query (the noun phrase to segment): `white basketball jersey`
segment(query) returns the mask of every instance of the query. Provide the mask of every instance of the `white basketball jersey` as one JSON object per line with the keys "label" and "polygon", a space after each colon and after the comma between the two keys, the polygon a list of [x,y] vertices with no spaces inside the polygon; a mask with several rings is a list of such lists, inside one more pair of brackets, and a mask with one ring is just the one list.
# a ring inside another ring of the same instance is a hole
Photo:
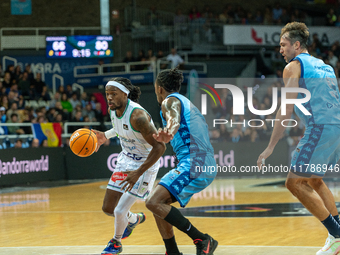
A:
{"label": "white basketball jersey", "polygon": [[[153,147],[148,143],[145,140],[140,132],[133,129],[131,124],[130,119],[132,112],[136,109],[141,109],[146,111],[142,106],[128,99],[128,103],[122,116],[117,118],[116,111],[110,111],[110,117],[115,131],[117,135],[120,140],[122,151],[125,155],[135,160],[145,160],[149,154]],[[152,118],[150,123],[154,124],[153,123]]]}

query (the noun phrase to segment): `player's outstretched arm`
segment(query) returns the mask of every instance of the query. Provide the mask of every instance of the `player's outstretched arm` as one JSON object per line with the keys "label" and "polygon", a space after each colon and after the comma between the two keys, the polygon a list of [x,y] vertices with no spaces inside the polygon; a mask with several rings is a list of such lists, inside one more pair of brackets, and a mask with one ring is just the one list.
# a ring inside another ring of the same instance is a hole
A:
{"label": "player's outstretched arm", "polygon": [[157,133],[156,129],[152,123],[150,117],[144,110],[140,109],[135,109],[132,114],[130,118],[130,122],[134,130],[139,131],[142,135],[145,140],[153,147],[144,163],[135,171],[128,172],[128,176],[120,183],[123,184],[122,189],[128,191],[132,189],[134,185],[138,180],[138,179],[142,174],[156,163],[160,157],[164,154],[166,147],[163,142],[156,141],[152,136]]}
{"label": "player's outstretched arm", "polygon": [[158,141],[166,143],[170,142],[173,138],[174,136],[177,132],[180,126],[181,116],[181,103],[177,98],[173,97],[168,97],[170,98],[165,99],[162,104],[162,111],[167,123],[167,126],[162,129],[162,128],[159,129],[157,134],[154,135],[154,138]]}
{"label": "player's outstretched arm", "polygon": [[[276,119],[280,121],[275,121],[274,127],[269,143],[267,147],[259,156],[257,162],[259,169],[261,169],[262,165],[264,159],[268,158],[272,153],[276,145],[283,135],[286,128],[282,125],[282,121],[290,118],[293,112],[294,108],[294,104],[288,104],[286,107],[286,115],[281,115],[281,106],[276,115]],[[299,61],[293,61],[288,64],[284,69],[283,74],[283,80],[285,84],[285,87],[298,88],[299,86],[299,79],[301,75],[301,67]],[[296,99],[299,93],[287,93],[287,99]]]}

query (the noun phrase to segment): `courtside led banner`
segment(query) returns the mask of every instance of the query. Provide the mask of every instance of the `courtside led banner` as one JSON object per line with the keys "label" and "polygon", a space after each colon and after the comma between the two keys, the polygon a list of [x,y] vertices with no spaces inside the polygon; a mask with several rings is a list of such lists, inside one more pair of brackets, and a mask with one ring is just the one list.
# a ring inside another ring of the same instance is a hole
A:
{"label": "courtside led banner", "polygon": [[[280,39],[280,35],[282,27],[280,26],[267,26],[235,25],[225,25],[223,29],[223,41],[224,45],[252,45],[275,46],[279,46]],[[330,46],[335,42],[340,40],[339,28],[333,27],[309,27],[310,35],[312,38],[313,34],[317,34],[319,39],[324,46]]]}

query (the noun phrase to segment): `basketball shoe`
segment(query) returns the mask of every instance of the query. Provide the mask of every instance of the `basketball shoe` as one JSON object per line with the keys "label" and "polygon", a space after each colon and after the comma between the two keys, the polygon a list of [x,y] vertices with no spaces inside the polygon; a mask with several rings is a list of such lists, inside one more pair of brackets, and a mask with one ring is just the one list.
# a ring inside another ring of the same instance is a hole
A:
{"label": "basketball shoe", "polygon": [[137,221],[134,223],[128,223],[128,224],[123,234],[122,239],[124,239],[128,237],[132,234],[133,229],[138,225],[144,222],[146,218],[145,214],[142,212],[138,213],[137,214]]}
{"label": "basketball shoe", "polygon": [[319,250],[316,254],[317,255],[333,255],[340,254],[340,238],[334,238],[332,235],[328,234],[328,238],[326,240],[324,247]]}
{"label": "basketball shoe", "polygon": [[196,239],[195,238],[194,243],[196,246],[196,254],[199,255],[212,255],[218,245],[218,242],[212,238],[212,237],[207,234],[205,234],[207,238],[207,239],[202,240],[200,239]]}
{"label": "basketball shoe", "polygon": [[104,255],[102,254],[108,255],[112,255],[121,253],[123,249],[122,248],[122,244],[114,239],[111,239],[108,243],[106,247],[102,252],[101,254]]}

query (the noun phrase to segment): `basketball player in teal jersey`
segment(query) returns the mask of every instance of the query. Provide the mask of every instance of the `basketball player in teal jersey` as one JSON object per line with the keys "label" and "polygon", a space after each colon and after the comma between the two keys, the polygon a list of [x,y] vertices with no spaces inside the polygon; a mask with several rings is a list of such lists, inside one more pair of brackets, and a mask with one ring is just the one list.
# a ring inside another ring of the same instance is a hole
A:
{"label": "basketball player in teal jersey", "polygon": [[96,134],[98,139],[98,147],[108,139],[112,137],[118,136],[122,147],[122,151],[117,158],[116,166],[108,184],[103,203],[103,211],[110,216],[115,216],[115,231],[114,236],[103,251],[102,254],[118,254],[122,252],[122,247],[121,240],[129,236],[134,228],[145,220],[145,215],[142,213],[134,214],[129,211],[131,207],[137,199],[145,200],[150,193],[157,175],[159,167],[159,159],[165,151],[165,143],[156,141],[152,135],[158,133],[149,114],[137,103],[140,95],[140,89],[132,85],[129,79],[123,78],[112,78],[106,85],[105,91],[110,113],[113,128],[105,132],[93,130]]}
{"label": "basketball player in teal jersey", "polygon": [[178,93],[180,89],[183,79],[183,75],[177,68],[169,70],[164,70],[158,74],[155,84],[155,92],[157,96],[157,100],[161,106],[161,116],[164,128],[159,130],[154,136],[157,141],[166,143],[170,142],[179,162],[176,168],[164,175],[146,202],[147,208],[154,214],[158,228],[165,244],[167,255],[180,255],[175,239],[173,231],[174,226],[188,235],[194,242],[197,251],[197,255],[212,255],[217,246],[218,242],[208,235],[201,232],[192,225],[189,220],[182,215],[180,211],[170,204],[178,201],[182,208],[186,206],[193,194],[200,192],[208,186],[215,178],[217,172],[204,172],[196,171],[196,167],[202,168],[207,167],[216,167],[216,163],[214,157],[214,151],[209,139],[209,135],[207,124],[204,118],[197,108],[185,97]]}
{"label": "basketball player in teal jersey", "polygon": [[[316,255],[330,255],[337,254],[340,249],[340,221],[334,198],[331,192],[322,179],[326,171],[335,168],[340,156],[340,96],[336,78],[332,66],[326,65],[323,61],[308,54],[307,49],[307,42],[309,35],[308,29],[304,23],[294,22],[288,24],[281,30],[280,41],[280,52],[283,56],[287,64],[283,72],[283,80],[286,87],[307,89],[311,94],[311,99],[302,105],[312,114],[307,116],[298,108],[292,104],[287,105],[286,115],[281,115],[281,108],[275,118],[281,120],[276,122],[268,147],[260,154],[257,163],[260,169],[263,161],[271,155],[275,146],[282,136],[285,128],[281,125],[281,121],[290,117],[294,110],[298,116],[304,123],[306,127],[305,133],[294,152],[291,164],[291,169],[287,177],[286,186],[313,215],[321,221],[328,230],[329,234],[324,247],[318,251]],[[287,98],[293,99],[305,97],[299,93],[288,93]],[[321,172],[319,166],[325,166]]]}

